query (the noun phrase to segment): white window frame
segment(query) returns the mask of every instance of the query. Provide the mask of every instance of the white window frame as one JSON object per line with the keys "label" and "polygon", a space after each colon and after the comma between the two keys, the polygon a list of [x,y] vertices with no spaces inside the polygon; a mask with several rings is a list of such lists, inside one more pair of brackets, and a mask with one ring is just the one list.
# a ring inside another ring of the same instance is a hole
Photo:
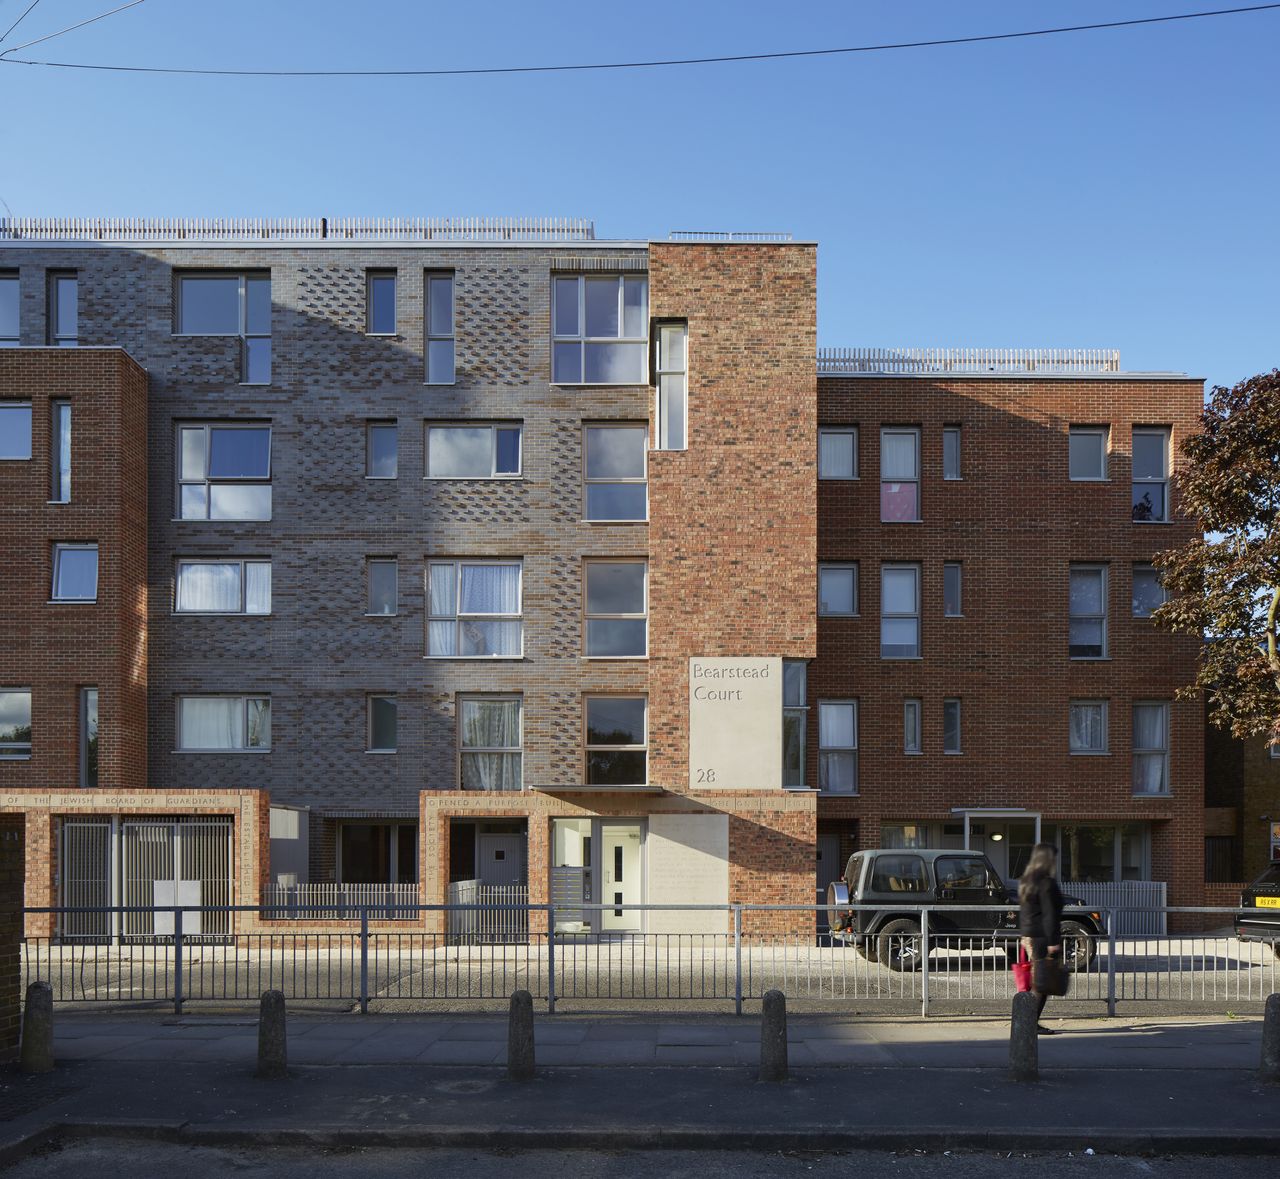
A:
{"label": "white window frame", "polygon": [[[1106,482],[1109,478],[1109,440],[1110,428],[1106,426],[1084,425],[1071,425],[1068,429],[1068,480],[1075,482]],[[1071,443],[1073,438],[1096,437],[1100,440],[1100,473],[1096,475],[1078,476],[1071,474]]]}
{"label": "white window frame", "polygon": [[[456,384],[457,374],[457,353],[456,330],[457,325],[456,272],[452,270],[426,270],[424,274],[423,297],[424,363],[424,384],[448,386]],[[449,282],[450,302],[449,332],[435,332],[431,331],[432,305],[431,292],[432,282]],[[448,380],[442,379],[442,374],[433,373],[430,358],[432,343],[449,344],[452,358]]]}
{"label": "white window frame", "polygon": [[[52,575],[50,598],[50,603],[67,604],[88,604],[97,602],[101,570],[99,546],[97,542],[55,542],[53,546]],[[62,597],[57,594],[62,554],[70,551],[92,551],[95,557],[94,594],[90,597]]]}
{"label": "white window frame", "polygon": [[1151,613],[1139,613],[1132,605],[1136,597],[1135,591],[1139,573],[1150,572],[1154,578],[1157,588],[1160,593],[1160,601],[1157,606],[1165,604],[1169,599],[1169,595],[1162,582],[1159,570],[1150,562],[1134,562],[1131,571],[1132,582],[1131,589],[1131,613],[1133,618],[1141,620],[1150,620]]}
{"label": "white window frame", "polygon": [[[591,660],[646,660],[649,656],[648,630],[649,582],[648,558],[609,557],[588,559],[583,561],[581,578],[582,626],[582,644],[583,658]],[[643,571],[643,582],[644,608],[642,613],[590,613],[588,609],[588,569],[593,566],[622,564],[639,565]],[[589,623],[592,619],[629,621],[640,620],[644,621],[644,652],[640,654],[624,655],[594,655],[589,652]]]}
{"label": "white window frame", "polygon": [[[523,561],[518,559],[509,560],[495,559],[446,558],[427,561],[425,589],[427,616],[427,659],[485,661],[524,658],[523,599]],[[454,571],[454,595],[455,607],[461,606],[462,596],[462,570],[469,567],[484,566],[516,567],[519,571],[519,611],[514,614],[482,614],[457,612],[451,615],[439,615],[431,613],[430,592],[431,569],[450,565]],[[453,621],[455,626],[455,647],[460,647],[458,628],[473,620],[496,622],[517,622],[520,627],[519,650],[514,654],[461,654],[451,655],[435,653],[430,650],[430,622]]]}
{"label": "white window frame", "polygon": [[0,761],[30,760],[34,744],[34,695],[31,686],[0,686],[0,693],[26,695],[28,702],[28,716],[32,740],[25,742],[5,742],[0,745]]}
{"label": "white window frame", "polygon": [[[372,754],[395,754],[398,750],[398,697],[396,693],[386,692],[370,693],[366,695],[366,733],[365,752]],[[374,745],[374,701],[390,701],[395,712],[395,744],[388,746]]]}
{"label": "white window frame", "polygon": [[[1171,709],[1170,702],[1166,700],[1135,700],[1133,703],[1131,733],[1136,733],[1136,715],[1139,707],[1160,707],[1163,711],[1163,747],[1138,747],[1135,738],[1132,743],[1132,754],[1133,762],[1131,776],[1134,797],[1169,797],[1172,792],[1170,773],[1171,733]],[[1162,755],[1164,766],[1163,776],[1164,786],[1163,791],[1137,791],[1136,770],[1138,756]]]}
{"label": "white window frame", "polygon": [[[366,272],[366,335],[385,338],[398,336],[399,321],[398,316],[399,305],[398,273],[395,268],[369,268]],[[391,311],[392,325],[390,331],[374,331],[374,290],[376,281],[384,281],[391,280]]]}
{"label": "white window frame", "polygon": [[[1106,756],[1110,754],[1109,731],[1109,701],[1105,699],[1070,699],[1068,710],[1068,751],[1071,756]],[[1076,744],[1074,736],[1075,732],[1071,714],[1076,708],[1096,708],[1100,710],[1102,743],[1100,748],[1083,747]]]}
{"label": "white window frame", "polygon": [[[1162,493],[1163,513],[1160,517],[1145,520],[1134,517],[1133,524],[1165,524],[1171,521],[1171,507],[1169,498],[1170,484],[1170,469],[1171,431],[1168,427],[1148,426],[1134,426],[1132,430],[1132,439],[1142,436],[1157,436],[1161,439],[1163,454],[1163,478],[1157,479],[1146,477],[1140,478],[1131,474],[1132,487],[1135,489],[1141,486],[1160,486]],[[1131,457],[1134,448],[1131,440]]]}
{"label": "white window frame", "polygon": [[[961,697],[948,697],[943,700],[943,719],[942,728],[943,752],[945,756],[962,756],[964,751],[963,730],[963,702]],[[955,739],[956,743],[953,748],[947,748],[947,720],[948,712],[953,709],[955,714]]]}
{"label": "white window frame", "polygon": [[[582,427],[582,445],[583,517],[585,522],[605,524],[640,524],[648,522],[648,467],[649,439],[647,423],[616,421],[612,422],[585,422]],[[643,473],[640,477],[628,476],[591,477],[588,473],[588,432],[608,429],[624,429],[643,432],[642,455]],[[589,486],[640,485],[645,488],[645,515],[641,518],[592,517],[589,512]]]}
{"label": "white window frame", "polygon": [[[656,449],[674,451],[685,451],[688,446],[688,401],[689,337],[687,320],[662,320],[655,323],[653,330],[654,342],[653,380],[656,387],[655,407]],[[665,335],[670,332],[678,332],[681,340],[680,359],[671,358],[672,349],[664,346]],[[678,413],[671,403],[674,399],[679,402]]]}
{"label": "white window frame", "polygon": [[[267,694],[214,693],[181,693],[175,699],[175,731],[177,738],[175,753],[201,753],[227,755],[255,755],[271,753],[270,739],[273,735],[271,696]],[[250,729],[248,713],[248,707],[251,702],[265,701],[267,706],[267,724],[269,740],[266,746],[245,746],[230,748],[184,747],[181,729],[182,704],[183,700],[200,700],[204,699],[230,699],[239,701],[243,712],[244,738],[248,741]]]}
{"label": "white window frame", "polygon": [[[641,752],[644,756],[644,774],[641,782],[614,785],[600,784],[599,788],[604,791],[648,784],[648,747],[649,726],[648,695],[644,693],[613,692],[588,692],[582,696],[581,743],[583,752],[582,769],[582,784],[591,786],[589,769],[591,752]],[[588,737],[589,727],[588,723],[589,705],[590,700],[606,698],[642,700],[644,707],[644,744],[605,745],[589,743]]]}
{"label": "white window frame", "polygon": [[[457,752],[456,781],[460,790],[468,790],[478,794],[512,794],[524,791],[524,746],[525,718],[524,699],[522,693],[488,693],[466,692],[458,695],[456,704]],[[465,702],[514,702],[517,707],[518,723],[517,746],[468,746],[464,744],[463,710]],[[468,756],[494,755],[515,756],[518,760],[520,786],[508,790],[478,790],[464,785],[463,765]]]}
{"label": "white window frame", "polygon": [[[1109,570],[1107,565],[1095,563],[1072,563],[1069,567],[1068,594],[1068,655],[1071,660],[1089,662],[1109,659]],[[1073,614],[1071,610],[1070,593],[1070,577],[1077,573],[1094,573],[1100,574],[1102,611],[1101,615],[1093,614]],[[1097,655],[1077,655],[1071,653],[1071,639],[1070,630],[1072,622],[1077,621],[1087,622],[1099,620],[1102,624],[1101,637],[1101,653]]]}
{"label": "white window frame", "polygon": [[[920,698],[910,697],[903,700],[903,751],[905,755],[921,755],[923,751],[923,703]],[[911,737],[912,717],[914,717],[914,742]]]}
{"label": "white window frame", "polygon": [[[398,558],[392,557],[373,556],[366,558],[365,565],[366,608],[364,617],[375,618],[392,618],[398,616]],[[389,613],[373,611],[373,569],[375,565],[388,565],[392,566],[393,586],[393,608]]]}
{"label": "white window frame", "polygon": [[[859,617],[859,607],[858,562],[822,562],[818,568],[818,613],[820,617]],[[851,577],[852,586],[851,595],[851,609],[847,611],[823,609],[823,578],[825,573],[848,572]]]}
{"label": "white window frame", "polygon": [[[818,432],[819,436],[818,465],[818,479],[826,481],[857,481],[859,477],[858,427],[820,427]],[[823,472],[821,459],[822,451],[821,443],[824,436],[835,436],[846,437],[850,439],[852,473],[848,475],[835,475]]]}
{"label": "white window frame", "polygon": [[0,462],[21,462],[30,461],[32,457],[34,434],[33,404],[31,400],[7,399],[0,399],[0,409],[9,409],[26,410],[28,423],[28,446],[26,455],[0,456]]}
{"label": "white window frame", "polygon": [[[818,722],[819,742],[818,753],[819,769],[818,788],[821,793],[842,797],[854,797],[860,795],[859,758],[859,703],[857,699],[842,698],[844,699],[822,699],[818,701]],[[853,718],[853,745],[826,746],[822,744],[822,709],[830,707],[851,707]],[[853,782],[851,791],[832,790],[822,784],[825,776],[823,766],[826,755],[841,756],[851,756],[853,768]]]}
{"label": "white window frame", "polygon": [[[74,270],[49,270],[47,277],[47,343],[54,347],[77,347],[79,340],[78,325],[78,272]],[[70,325],[65,325],[61,323],[64,294],[63,284],[68,282],[75,285],[76,317]],[[71,330],[62,330],[65,326],[69,326]]]}
{"label": "white window frame", "polygon": [[[181,557],[176,559],[172,613],[181,616],[228,616],[269,617],[272,611],[247,611],[247,565],[265,565],[268,570],[268,585],[271,592],[272,561],[268,558],[240,557]],[[184,567],[201,565],[234,565],[239,567],[239,587],[240,609],[232,611],[183,610],[180,606],[182,571]]]}
{"label": "white window frame", "polygon": [[[964,562],[948,561],[943,564],[943,617],[948,618],[964,618],[964,596],[963,579]],[[947,600],[947,577],[952,570],[956,579],[955,610],[949,610]]]}
{"label": "white window frame", "polygon": [[[425,424],[424,453],[425,479],[441,481],[494,480],[521,479],[523,475],[524,443],[522,422],[483,421],[471,422],[447,421],[432,421]],[[458,430],[464,429],[473,430],[488,429],[490,436],[490,465],[488,474],[466,474],[462,475],[436,474],[432,472],[430,462],[431,430]],[[517,432],[518,438],[518,458],[517,469],[513,472],[497,472],[497,437],[500,430]]]}
{"label": "white window frame", "polygon": [[[552,361],[551,384],[564,387],[593,386],[618,386],[625,387],[648,384],[649,352],[649,309],[650,305],[648,275],[642,272],[602,273],[583,274],[552,272]],[[616,382],[598,382],[586,380],[586,352],[588,344],[624,344],[641,345],[642,370],[636,381]],[[618,336],[586,336],[586,314],[585,297],[586,281],[616,278],[618,305]],[[578,333],[570,335],[557,333],[557,302],[560,297],[560,282],[576,279],[577,287],[577,315]],[[625,307],[624,286],[627,281],[644,282],[644,307],[642,317],[643,334],[636,336],[625,336]],[[558,381],[555,375],[555,353],[557,344],[570,344],[579,343],[580,359],[580,380]]]}
{"label": "white window frame", "polygon": [[[273,473],[274,430],[270,422],[208,420],[179,422],[175,426],[175,454],[176,508],[175,521],[188,522],[197,521],[221,523],[271,521],[274,510]],[[266,476],[210,476],[211,438],[213,430],[266,430],[268,438]],[[212,488],[220,485],[239,486],[264,486],[268,489],[270,504],[267,516],[261,520],[256,519],[211,517]],[[183,431],[203,430],[204,477],[200,479],[184,479],[182,473],[183,451]],[[204,514],[200,516],[184,516],[182,509],[182,490],[184,486],[204,487]]]}
{"label": "white window frame", "polygon": [[[880,595],[880,615],[881,619],[880,656],[882,660],[898,661],[903,660],[918,660],[922,658],[921,582],[922,578],[922,567],[920,563],[900,562],[889,562],[881,564]],[[911,612],[887,612],[885,608],[885,572],[896,570],[911,570],[915,575],[915,609]],[[898,619],[909,618],[914,619],[916,626],[916,653],[912,655],[885,655],[884,650],[884,623],[886,619]]]}
{"label": "white window frame", "polygon": [[[366,425],[365,478],[378,481],[391,481],[398,478],[398,419],[368,419]],[[373,439],[375,430],[390,430],[394,433],[395,441],[394,472],[389,475],[378,475],[373,473]]]}
{"label": "white window frame", "polygon": [[[271,270],[252,268],[240,270],[198,269],[181,269],[174,274],[174,319],[172,335],[176,337],[207,338],[226,338],[234,336],[240,340],[240,384],[269,385],[271,381],[272,356],[273,348],[270,343],[273,339],[271,320],[274,312],[274,294]],[[191,332],[182,330],[184,279],[238,279],[238,332]],[[268,284],[269,323],[266,333],[248,331],[248,282],[265,280]],[[268,377],[266,381],[248,382],[250,341],[264,339],[269,342],[267,363]]]}
{"label": "white window frame", "polygon": [[[962,443],[961,438],[962,427],[956,423],[942,428],[943,467],[942,476],[945,481],[961,481],[963,477]],[[954,439],[954,470],[949,469],[947,452],[949,439]]]}

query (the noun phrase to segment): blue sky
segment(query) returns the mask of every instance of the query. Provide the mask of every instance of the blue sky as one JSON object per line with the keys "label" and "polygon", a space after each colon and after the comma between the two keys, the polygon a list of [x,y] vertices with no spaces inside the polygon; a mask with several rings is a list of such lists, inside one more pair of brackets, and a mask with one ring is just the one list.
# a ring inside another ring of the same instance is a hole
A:
{"label": "blue sky", "polygon": [[[819,242],[819,338],[822,345],[1120,347],[1125,368],[1183,370],[1223,384],[1280,364],[1280,93],[1274,84],[1280,11],[989,44],[771,62],[572,74],[428,79],[224,79],[139,76],[0,66],[0,195],[16,215],[517,215],[593,217],[600,237],[663,237],[672,229],[784,230]],[[442,4],[408,0],[223,0],[219,4],[151,1],[18,55],[62,61],[256,68],[432,68],[632,60],[843,46],[1122,19],[1217,7],[1191,0],[1036,3],[911,0],[790,4],[652,1],[643,7],[595,2]],[[4,44],[8,48],[114,6],[110,0],[42,0]],[[1,33],[31,0],[0,0]]]}

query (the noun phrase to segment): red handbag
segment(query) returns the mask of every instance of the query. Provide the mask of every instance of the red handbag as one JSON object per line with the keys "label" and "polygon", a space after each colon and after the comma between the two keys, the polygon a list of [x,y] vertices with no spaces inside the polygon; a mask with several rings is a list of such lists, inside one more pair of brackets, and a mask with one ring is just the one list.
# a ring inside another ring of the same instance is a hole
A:
{"label": "red handbag", "polygon": [[1025,948],[1019,940],[1017,961],[1010,964],[1017,992],[1029,992],[1033,990],[1032,975],[1032,965],[1028,958]]}

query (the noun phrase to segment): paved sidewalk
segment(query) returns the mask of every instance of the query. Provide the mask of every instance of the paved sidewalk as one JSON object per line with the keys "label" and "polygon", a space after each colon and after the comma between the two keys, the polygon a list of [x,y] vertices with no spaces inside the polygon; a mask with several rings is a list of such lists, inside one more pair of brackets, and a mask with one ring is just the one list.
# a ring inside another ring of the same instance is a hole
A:
{"label": "paved sidewalk", "polygon": [[779,1086],[757,1083],[757,1019],[537,1018],[539,1079],[519,1085],[504,1076],[506,1020],[486,1016],[444,1018],[342,1017],[290,1021],[290,1078],[276,1082],[255,1079],[256,1025],[242,1017],[108,1020],[61,1015],[58,1020],[59,1069],[40,1078],[0,1072],[0,1102],[12,1119],[0,1133],[0,1163],[49,1135],[149,1136],[184,1142],[255,1144],[655,1148],[1086,1148],[1131,1151],[1274,1152],[1280,1145],[1280,1088],[1258,1081],[1261,1028],[1259,1019],[1061,1020],[1062,1035],[1041,1040],[1041,1082],[1015,1085],[1008,1077],[1007,1022],[994,1020],[873,1021],[791,1017],[792,1080]]}

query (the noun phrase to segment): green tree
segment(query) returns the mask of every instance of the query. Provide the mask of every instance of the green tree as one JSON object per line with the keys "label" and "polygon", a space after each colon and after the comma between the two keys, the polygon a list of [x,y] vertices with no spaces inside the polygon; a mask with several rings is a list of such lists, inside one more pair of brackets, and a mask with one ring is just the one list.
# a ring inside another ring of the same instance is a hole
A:
{"label": "green tree", "polygon": [[1206,693],[1210,722],[1240,738],[1262,735],[1280,738],[1280,655],[1277,650],[1277,624],[1280,613],[1280,369],[1246,379],[1230,389],[1215,386],[1201,418],[1202,432],[1186,439],[1181,448],[1190,463],[1179,479],[1184,510],[1198,519],[1203,535],[1155,559],[1170,599],[1153,613],[1153,621],[1169,630],[1204,636],[1196,680],[1179,694],[1185,698]]}

